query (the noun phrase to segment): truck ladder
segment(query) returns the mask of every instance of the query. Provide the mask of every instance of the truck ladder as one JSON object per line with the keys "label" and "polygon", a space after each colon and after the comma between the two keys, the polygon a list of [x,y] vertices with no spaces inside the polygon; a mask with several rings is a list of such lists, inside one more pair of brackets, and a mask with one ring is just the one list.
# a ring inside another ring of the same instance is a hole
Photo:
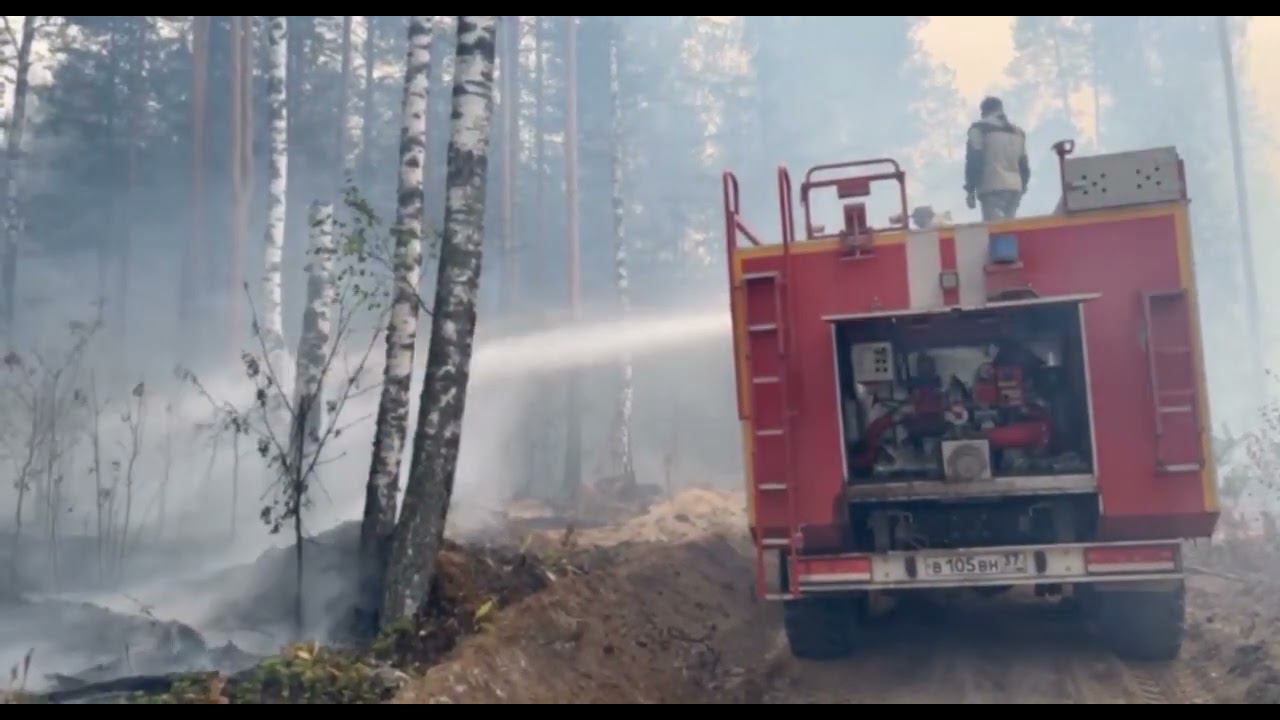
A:
{"label": "truck ladder", "polygon": [[1143,293],[1143,304],[1150,383],[1153,405],[1155,433],[1155,459],[1157,472],[1164,474],[1200,471],[1204,465],[1195,363],[1191,338],[1186,335],[1190,324],[1190,309],[1185,290]]}
{"label": "truck ladder", "polygon": [[746,351],[745,383],[746,397],[739,398],[740,416],[749,420],[753,485],[750,489],[755,513],[757,539],[756,578],[758,595],[769,597],[789,597],[789,588],[783,587],[771,592],[765,560],[767,551],[783,551],[789,559],[795,552],[796,524],[792,445],[791,360],[792,349],[789,327],[789,298],[787,282],[791,259],[791,244],[794,240],[794,220],[790,211],[790,180],[784,168],[779,168],[779,189],[782,194],[783,242],[782,266],[777,270],[743,274],[734,281],[735,255],[738,232],[758,246],[759,240],[742,224],[738,210],[738,189],[736,179],[729,173],[725,174],[726,236],[733,296],[731,308],[735,315],[740,314],[745,333]]}

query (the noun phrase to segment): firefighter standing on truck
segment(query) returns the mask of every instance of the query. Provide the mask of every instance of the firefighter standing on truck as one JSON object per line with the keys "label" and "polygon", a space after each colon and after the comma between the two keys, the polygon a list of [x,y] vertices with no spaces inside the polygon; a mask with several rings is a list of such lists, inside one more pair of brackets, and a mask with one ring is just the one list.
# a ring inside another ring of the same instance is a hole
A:
{"label": "firefighter standing on truck", "polygon": [[966,204],[972,210],[977,202],[981,202],[983,221],[1014,217],[1029,180],[1029,165],[1025,148],[1025,133],[1007,120],[1001,100],[988,96],[980,105],[981,119],[972,124],[968,132],[965,171]]}

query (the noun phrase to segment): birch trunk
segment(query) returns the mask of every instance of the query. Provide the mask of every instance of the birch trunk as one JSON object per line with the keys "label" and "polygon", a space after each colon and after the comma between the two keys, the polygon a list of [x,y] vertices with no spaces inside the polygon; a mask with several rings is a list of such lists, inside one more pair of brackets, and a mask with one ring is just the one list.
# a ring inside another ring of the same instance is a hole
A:
{"label": "birch trunk", "polygon": [[260,330],[269,363],[285,393],[292,391],[289,355],[283,334],[282,283],[282,261],[285,236],[288,166],[287,59],[287,29],[285,16],[270,16],[268,20],[268,90],[270,138],[267,215],[267,225],[265,234],[264,273],[262,283],[262,321]]}
{"label": "birch trunk", "polygon": [[419,306],[418,289],[422,256],[423,212],[423,181],[426,150],[427,107],[432,25],[430,16],[411,16],[409,24],[406,66],[403,95],[394,261],[394,291],[387,334],[385,371],[378,413],[361,532],[360,610],[362,617],[375,618],[382,598],[382,585],[391,539],[395,529],[397,491],[410,405],[410,389],[416,341]]}
{"label": "birch trunk", "polygon": [[364,79],[360,153],[359,171],[362,184],[367,186],[372,182],[371,147],[374,101],[374,78],[373,69],[375,61],[376,16],[365,16],[364,61]]}
{"label": "birch trunk", "polygon": [[17,54],[13,109],[7,131],[5,157],[4,241],[0,269],[0,322],[6,335],[12,335],[15,317],[18,252],[22,228],[19,204],[21,149],[26,119],[26,110],[32,47],[38,16],[25,16]]}
{"label": "birch trunk", "polygon": [[332,307],[334,298],[333,273],[335,250],[333,204],[316,201],[311,205],[309,216],[310,238],[307,292],[307,301],[296,358],[293,428],[290,437],[290,458],[307,457],[324,424],[323,379],[326,355],[332,332]]}
{"label": "birch trunk", "polygon": [[394,536],[382,617],[384,624],[413,616],[427,597],[435,573],[437,554],[443,541],[446,519],[456,470],[474,334],[482,253],[486,178],[493,97],[493,73],[496,16],[460,16],[458,22],[452,110],[452,130],[448,159],[445,223],[436,288],[431,336],[404,506]]}
{"label": "birch trunk", "polygon": [[341,49],[341,81],[337,123],[336,129],[337,166],[336,171],[338,192],[337,197],[341,198],[342,190],[352,169],[349,159],[349,150],[348,133],[350,88],[352,73],[352,16],[343,16],[342,44]]}

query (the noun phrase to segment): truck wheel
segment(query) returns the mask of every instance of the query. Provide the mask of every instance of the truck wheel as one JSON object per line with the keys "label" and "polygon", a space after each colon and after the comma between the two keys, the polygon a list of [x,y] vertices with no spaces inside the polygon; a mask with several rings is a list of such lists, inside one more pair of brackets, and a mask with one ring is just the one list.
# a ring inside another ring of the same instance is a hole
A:
{"label": "truck wheel", "polygon": [[1185,587],[1180,583],[1175,590],[1161,591],[1105,591],[1096,593],[1098,627],[1104,639],[1115,653],[1124,659],[1144,661],[1167,661],[1175,659],[1180,651],[1184,633],[1185,607]]}
{"label": "truck wheel", "polygon": [[784,624],[791,652],[796,657],[802,659],[831,659],[846,656],[852,649],[854,632],[858,619],[857,602],[847,598],[823,598],[786,601],[784,605]]}

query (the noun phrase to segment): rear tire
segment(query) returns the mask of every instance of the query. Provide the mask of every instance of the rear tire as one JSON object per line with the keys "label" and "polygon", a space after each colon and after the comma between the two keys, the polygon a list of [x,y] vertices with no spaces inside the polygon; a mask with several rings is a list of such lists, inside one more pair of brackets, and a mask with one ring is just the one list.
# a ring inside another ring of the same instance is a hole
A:
{"label": "rear tire", "polygon": [[823,598],[786,601],[784,605],[784,623],[787,637],[792,655],[797,658],[819,660],[832,659],[846,656],[852,651],[856,627],[859,619],[858,601],[850,598]]}
{"label": "rear tire", "polygon": [[1184,635],[1185,611],[1185,588],[1180,582],[1174,591],[1105,591],[1096,593],[1098,627],[1104,640],[1117,655],[1124,659],[1143,661],[1171,661],[1179,655]]}

